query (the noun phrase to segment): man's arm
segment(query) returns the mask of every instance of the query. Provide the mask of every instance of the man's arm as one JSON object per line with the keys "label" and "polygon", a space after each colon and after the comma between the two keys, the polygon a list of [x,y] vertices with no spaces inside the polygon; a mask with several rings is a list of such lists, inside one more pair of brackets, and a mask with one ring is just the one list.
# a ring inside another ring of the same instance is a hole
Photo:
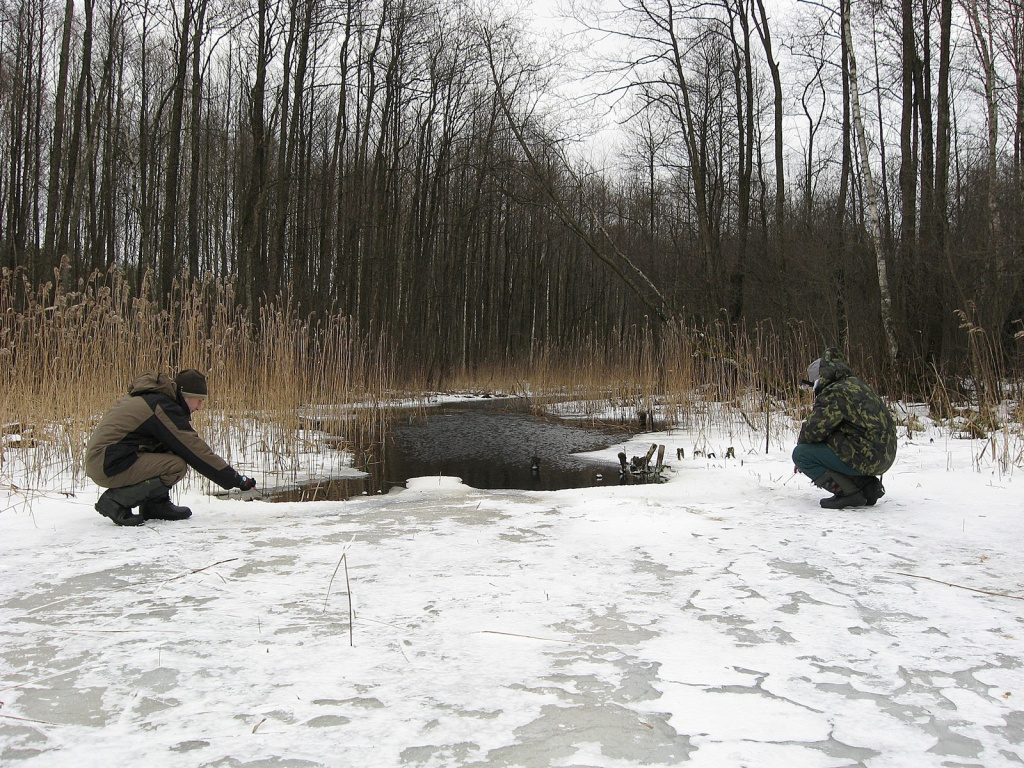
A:
{"label": "man's arm", "polygon": [[188,417],[178,403],[165,401],[154,404],[154,415],[149,421],[148,425],[153,436],[169,450],[184,459],[188,465],[215,483],[226,489],[242,487],[244,481],[242,476],[213,450],[198,434],[192,427]]}
{"label": "man's arm", "polygon": [[835,431],[845,418],[843,409],[838,399],[833,394],[820,394],[816,400],[813,409],[805,421],[798,438],[798,443],[818,443],[825,442],[829,436]]}

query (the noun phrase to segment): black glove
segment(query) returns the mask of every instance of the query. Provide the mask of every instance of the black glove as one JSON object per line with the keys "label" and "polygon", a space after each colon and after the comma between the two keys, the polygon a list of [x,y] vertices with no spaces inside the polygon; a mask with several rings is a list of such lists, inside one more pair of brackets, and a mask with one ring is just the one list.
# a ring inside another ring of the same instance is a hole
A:
{"label": "black glove", "polygon": [[256,485],[255,479],[242,475],[244,476],[240,476],[239,483],[239,487],[241,491],[245,491],[252,490]]}

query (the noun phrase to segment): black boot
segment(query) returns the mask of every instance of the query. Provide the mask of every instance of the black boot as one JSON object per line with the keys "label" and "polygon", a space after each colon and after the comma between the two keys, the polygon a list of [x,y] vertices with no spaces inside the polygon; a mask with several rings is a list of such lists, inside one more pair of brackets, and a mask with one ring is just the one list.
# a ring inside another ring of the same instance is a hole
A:
{"label": "black boot", "polygon": [[868,506],[867,498],[854,478],[834,471],[828,470],[820,477],[812,482],[816,485],[832,493],[833,497],[820,500],[820,506],[829,509],[841,509],[851,507]]}
{"label": "black boot", "polygon": [[170,499],[169,490],[165,489],[163,495],[158,498],[147,501],[140,505],[139,512],[143,519],[148,520],[152,519],[167,520],[183,520],[189,518],[192,513],[190,508],[173,504]]}
{"label": "black boot", "polygon": [[95,506],[96,510],[102,515],[110,519],[119,526],[137,526],[144,522],[142,515],[132,514],[132,508],[139,506],[166,493],[166,488],[159,478],[152,478],[143,482],[124,487],[107,489],[100,497]]}
{"label": "black boot", "polygon": [[867,506],[873,506],[877,501],[885,495],[885,489],[880,478],[873,476],[863,476],[856,479],[865,497]]}

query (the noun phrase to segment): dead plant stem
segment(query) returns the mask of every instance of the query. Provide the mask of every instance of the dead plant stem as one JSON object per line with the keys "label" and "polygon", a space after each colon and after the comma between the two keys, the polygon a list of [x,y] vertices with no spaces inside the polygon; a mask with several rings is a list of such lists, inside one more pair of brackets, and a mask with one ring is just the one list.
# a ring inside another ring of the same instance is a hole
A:
{"label": "dead plant stem", "polygon": [[942,581],[934,578],[922,575],[893,571],[888,572],[893,574],[925,580],[944,585],[991,596],[1002,597],[1011,599],[1024,600],[1024,596],[1019,596],[992,591],[974,588],[954,583]]}
{"label": "dead plant stem", "polygon": [[354,647],[353,624],[353,609],[351,595],[350,580],[347,565],[347,552],[342,554],[333,572],[329,583],[324,605],[322,612],[326,611],[327,606],[333,582],[340,567],[344,564],[344,569],[346,585],[346,592],[348,600],[348,618],[350,642],[350,647]]}

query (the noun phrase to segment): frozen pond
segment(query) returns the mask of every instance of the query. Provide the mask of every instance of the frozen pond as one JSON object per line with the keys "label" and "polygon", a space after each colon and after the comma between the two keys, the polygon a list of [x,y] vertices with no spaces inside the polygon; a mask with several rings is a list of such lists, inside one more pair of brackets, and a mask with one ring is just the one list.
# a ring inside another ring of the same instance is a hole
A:
{"label": "frozen pond", "polygon": [[[1024,764],[1024,623],[1021,612],[1024,526],[1013,478],[975,471],[972,444],[904,440],[884,498],[872,509],[827,513],[817,507],[818,492],[793,475],[787,450],[744,445],[736,433],[720,439],[737,447],[738,460],[686,459],[664,484],[581,488],[552,492],[476,490],[443,477],[420,477],[406,490],[352,501],[274,504],[184,497],[195,513],[189,521],[118,529],[93,511],[94,489],[3,508],[0,547],[0,765],[29,768],[96,766],[295,768],[357,766],[370,768],[695,766],[701,768],[999,768]],[[719,440],[705,434],[667,436],[669,455],[699,439]],[[637,439],[626,452],[641,453],[647,441]],[[614,447],[592,458],[614,462]]]}

